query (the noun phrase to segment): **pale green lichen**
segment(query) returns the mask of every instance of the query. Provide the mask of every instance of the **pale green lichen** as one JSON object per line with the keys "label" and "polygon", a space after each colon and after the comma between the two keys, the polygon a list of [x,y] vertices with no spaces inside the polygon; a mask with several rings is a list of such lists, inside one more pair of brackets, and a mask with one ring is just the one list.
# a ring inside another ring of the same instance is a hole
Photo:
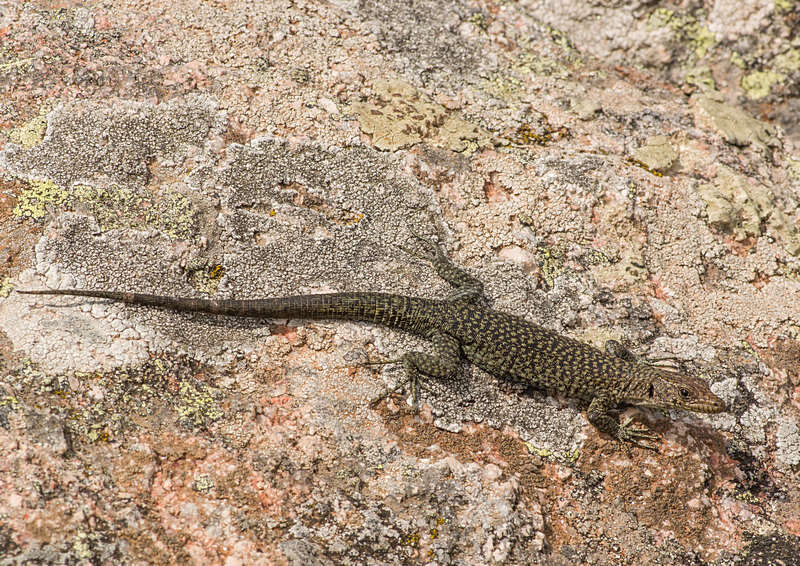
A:
{"label": "pale green lichen", "polygon": [[716,43],[716,38],[713,32],[706,25],[698,25],[691,37],[691,44],[694,49],[695,53],[698,58],[704,57],[710,49],[712,49]]}
{"label": "pale green lichen", "polygon": [[702,184],[697,187],[697,194],[705,201],[709,223],[718,230],[729,233],[738,241],[751,237],[759,237],[762,233],[762,225],[767,225],[773,234],[777,236],[786,250],[796,257],[800,252],[800,233],[795,222],[791,221],[783,211],[775,205],[775,196],[766,186],[751,183],[744,177],[735,173],[727,167],[721,166],[718,172],[715,184]]}
{"label": "pale green lichen", "polygon": [[0,284],[0,297],[4,298],[8,297],[13,287],[8,277],[5,277]]}
{"label": "pale green lichen", "polygon": [[741,85],[747,97],[753,100],[757,100],[766,97],[770,92],[774,85],[782,83],[786,77],[784,74],[769,70],[765,71],[756,71],[743,76],[741,80]]}
{"label": "pale green lichen", "polygon": [[661,172],[669,169],[678,158],[678,154],[666,136],[652,136],[646,140],[644,145],[636,149],[633,156],[636,160],[644,164],[648,169]]}
{"label": "pale green lichen", "polygon": [[185,381],[180,384],[179,389],[180,401],[176,410],[181,419],[190,423],[195,426],[205,426],[222,418],[224,414],[213,396],[218,393],[218,390],[199,383],[195,384],[189,381]]}
{"label": "pale green lichen", "polygon": [[202,474],[196,478],[194,482],[192,487],[196,492],[206,493],[215,487],[215,481],[210,475],[206,474]]}
{"label": "pale green lichen", "polygon": [[155,208],[149,211],[145,218],[147,225],[156,227],[172,239],[188,238],[193,231],[196,213],[190,200],[184,195],[175,191],[168,191],[156,204]]}
{"label": "pale green lichen", "polygon": [[49,208],[62,209],[72,209],[80,205],[87,207],[95,218],[102,231],[126,228],[156,228],[172,239],[189,238],[193,232],[195,220],[195,212],[190,200],[179,192],[167,190],[164,195],[144,196],[131,190],[113,185],[107,188],[100,188],[87,185],[77,185],[70,191],[63,190],[51,180],[37,180],[28,182],[28,187],[22,191],[12,212],[15,217],[25,217],[35,219],[43,218]]}
{"label": "pale green lichen", "polygon": [[657,8],[650,15],[648,19],[648,28],[653,29],[668,27],[673,31],[678,39],[689,47],[698,59],[703,57],[718,43],[714,34],[706,25],[700,23],[697,16],[690,14],[682,13],[666,8]]}
{"label": "pale green lichen", "polygon": [[72,549],[75,557],[82,561],[90,561],[94,556],[89,534],[80,530],[74,537],[73,540]]}
{"label": "pale green lichen", "polygon": [[474,25],[480,29],[485,31],[487,28],[487,22],[486,17],[483,13],[479,12],[475,12],[468,17],[466,21]]}
{"label": "pale green lichen", "polygon": [[457,116],[448,116],[442,125],[432,137],[430,141],[431,145],[438,147],[444,147],[459,152],[473,153],[480,148],[490,144],[490,136],[481,128]]}
{"label": "pale green lichen", "polygon": [[800,49],[791,49],[777,56],[774,61],[774,66],[777,71],[784,73],[791,73],[800,70]]}
{"label": "pale green lichen", "polygon": [[443,123],[446,113],[442,106],[434,103],[418,92],[412,85],[400,80],[378,80],[373,86],[376,98],[373,102],[355,103],[350,107],[358,117],[361,128],[365,133],[372,135],[373,143],[378,149],[391,151],[404,148],[420,142]]}
{"label": "pale green lichen", "polygon": [[[540,55],[532,51],[524,51],[516,60],[513,65],[514,72],[524,75],[553,76],[553,77],[564,78],[569,75],[569,67],[562,63],[556,59]],[[574,60],[574,64],[580,67],[580,60]],[[524,87],[522,92],[524,95]]]}
{"label": "pale green lichen", "polygon": [[745,178],[735,173],[726,167],[721,167],[717,175],[716,184],[702,184],[697,187],[697,192],[706,204],[709,223],[717,229],[732,234],[736,240],[740,241],[752,236],[757,236],[761,234],[761,218],[765,209],[770,207],[771,203],[769,197],[762,191],[758,191],[749,185]]}
{"label": "pale green lichen", "polygon": [[560,47],[566,52],[573,53],[576,51],[575,47],[571,39],[567,33],[561,30],[547,24],[545,24],[545,29],[554,43]]}
{"label": "pale green lichen", "polygon": [[710,68],[705,66],[700,66],[687,69],[684,78],[687,83],[701,88],[702,89],[707,91],[716,89],[716,84]]}
{"label": "pale green lichen", "polygon": [[17,204],[12,211],[13,216],[19,218],[27,218],[40,219],[44,217],[47,212],[48,206],[59,207],[63,206],[69,199],[69,194],[54,183],[54,182],[47,180],[34,180],[28,182],[28,187],[24,189],[19,195]]}
{"label": "pale green lichen", "polygon": [[741,109],[716,100],[710,96],[704,95],[699,98],[699,107],[707,113],[713,124],[725,140],[733,145],[742,146],[755,145],[762,149],[777,144],[774,126],[756,119]]}
{"label": "pale green lichen", "polygon": [[573,97],[570,102],[570,110],[577,115],[580,120],[586,121],[592,119],[602,108],[601,104],[594,98],[588,97]]}
{"label": "pale green lichen", "polygon": [[225,273],[225,268],[220,264],[209,265],[204,261],[200,264],[187,266],[187,270],[194,289],[209,295],[214,295],[217,291],[220,283]]}
{"label": "pale green lichen", "polygon": [[796,180],[800,180],[800,158],[793,158],[791,157],[787,159],[787,166],[789,174],[792,178]]}
{"label": "pale green lichen", "polygon": [[22,72],[26,72],[32,68],[33,58],[24,58],[22,59],[18,59],[4,63],[0,64],[0,74],[4,74],[8,72],[19,68]]}
{"label": "pale green lichen", "polygon": [[746,69],[746,63],[742,56],[737,52],[733,51],[730,56],[730,62],[737,67],[741,69]]}
{"label": "pale green lichen", "polygon": [[[517,101],[524,93],[524,86],[521,80],[503,73],[491,73],[491,74],[483,80],[481,87],[488,94],[495,98],[509,102]],[[515,70],[521,73],[533,73],[530,67],[523,67],[519,61]]]}
{"label": "pale green lichen", "polygon": [[40,114],[21,126],[12,130],[9,134],[9,139],[13,142],[18,144],[27,149],[31,148],[39,144],[43,141],[46,132],[47,124],[47,118],[45,114]]}
{"label": "pale green lichen", "polygon": [[772,231],[780,237],[783,246],[786,251],[795,256],[800,255],[800,231],[797,226],[797,222],[789,218],[784,211],[776,207],[772,211],[768,219],[768,223]]}
{"label": "pale green lichen", "polygon": [[0,408],[6,407],[10,407],[14,411],[19,405],[19,400],[15,397],[9,395],[5,395],[7,396],[0,397]]}
{"label": "pale green lichen", "polygon": [[361,130],[372,136],[373,143],[377,149],[392,151],[409,147],[426,139],[433,145],[450,149],[454,151],[466,151],[480,146],[489,145],[491,138],[483,129],[455,116],[450,116],[444,107],[434,102],[411,85],[401,80],[379,80],[372,86],[376,97],[372,102],[355,102],[350,108],[358,118]]}

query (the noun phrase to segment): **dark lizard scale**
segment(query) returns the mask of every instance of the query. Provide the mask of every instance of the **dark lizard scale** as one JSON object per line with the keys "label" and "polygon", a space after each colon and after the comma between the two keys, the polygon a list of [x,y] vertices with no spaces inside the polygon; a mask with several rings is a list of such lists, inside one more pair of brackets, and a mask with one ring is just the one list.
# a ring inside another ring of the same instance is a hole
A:
{"label": "dark lizard scale", "polygon": [[435,300],[394,294],[367,292],[338,293],[244,300],[209,300],[101,290],[81,290],[77,289],[17,291],[28,294],[84,296],[116,300],[128,303],[185,311],[238,316],[272,318],[338,319],[369,322],[414,333],[431,340],[436,353],[407,352],[401,358],[416,403],[417,384],[422,376],[446,378],[459,372],[461,355],[491,374],[522,381],[541,389],[560,392],[590,401],[587,417],[599,429],[621,440],[652,449],[647,441],[657,438],[645,428],[619,422],[610,413],[622,403],[665,409],[678,408],[707,413],[723,412],[725,405],[700,379],[660,369],[638,361],[618,344],[613,353],[605,353],[594,347],[555,333],[522,318],[481,306],[482,284],[467,272],[453,265],[438,246],[420,238],[430,252],[424,257],[431,261],[438,274],[456,287],[447,300]]}

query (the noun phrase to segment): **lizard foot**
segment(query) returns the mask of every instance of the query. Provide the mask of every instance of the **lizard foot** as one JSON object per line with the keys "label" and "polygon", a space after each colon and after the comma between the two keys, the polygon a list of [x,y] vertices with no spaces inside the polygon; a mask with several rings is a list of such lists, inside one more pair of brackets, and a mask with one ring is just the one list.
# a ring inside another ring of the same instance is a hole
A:
{"label": "lizard foot", "polygon": [[620,441],[630,443],[642,448],[658,452],[658,448],[655,444],[651,444],[647,441],[657,442],[659,438],[657,434],[651,432],[645,427],[631,426],[632,417],[627,417],[619,426],[617,437]]}
{"label": "lizard foot", "polygon": [[425,250],[420,253],[402,245],[397,245],[398,248],[410,256],[430,263],[435,263],[443,257],[444,255],[439,245],[432,240],[421,235],[409,224],[407,227],[411,235],[422,244]]}
{"label": "lizard foot", "polygon": [[394,388],[388,388],[381,394],[369,401],[368,406],[373,409],[384,400],[390,396],[395,394],[404,389],[407,384],[410,384],[412,399],[412,406],[415,413],[419,412],[419,393],[420,389],[428,390],[418,379],[407,377],[399,382]]}

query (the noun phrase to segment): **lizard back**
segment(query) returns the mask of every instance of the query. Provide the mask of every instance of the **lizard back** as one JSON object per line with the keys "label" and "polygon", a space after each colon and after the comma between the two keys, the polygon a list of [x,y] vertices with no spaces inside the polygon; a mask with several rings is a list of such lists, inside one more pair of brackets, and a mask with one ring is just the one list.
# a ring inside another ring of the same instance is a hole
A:
{"label": "lizard back", "polygon": [[593,397],[599,390],[618,390],[622,394],[631,374],[637,371],[636,364],[607,354],[590,345],[556,333],[518,316],[473,305],[463,305],[453,304],[449,327],[445,331],[459,340],[465,355],[470,361],[491,374],[534,384],[539,388],[562,392],[572,396],[588,399]]}

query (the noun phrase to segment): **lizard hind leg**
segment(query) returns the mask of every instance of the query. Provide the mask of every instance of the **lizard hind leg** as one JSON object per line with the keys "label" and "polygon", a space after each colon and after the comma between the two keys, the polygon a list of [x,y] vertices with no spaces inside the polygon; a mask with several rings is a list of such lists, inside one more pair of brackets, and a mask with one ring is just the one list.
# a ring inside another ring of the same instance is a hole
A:
{"label": "lizard hind leg", "polygon": [[[655,367],[676,371],[675,363],[676,359],[674,356],[670,356],[655,358],[650,358],[642,359],[629,350],[618,341],[612,339],[605,342],[605,352],[609,355],[633,362],[643,363]],[[663,364],[664,361],[668,361],[672,363]]]}
{"label": "lizard hind leg", "polygon": [[458,372],[461,361],[459,353],[459,343],[455,338],[446,334],[435,332],[427,337],[432,341],[436,354],[429,354],[417,351],[407,352],[398,360],[392,360],[392,362],[402,362],[405,370],[405,378],[395,387],[389,390],[370,402],[370,406],[374,406],[389,395],[409,384],[413,407],[415,411],[419,409],[419,390],[424,387],[422,376],[441,378],[450,377]]}

